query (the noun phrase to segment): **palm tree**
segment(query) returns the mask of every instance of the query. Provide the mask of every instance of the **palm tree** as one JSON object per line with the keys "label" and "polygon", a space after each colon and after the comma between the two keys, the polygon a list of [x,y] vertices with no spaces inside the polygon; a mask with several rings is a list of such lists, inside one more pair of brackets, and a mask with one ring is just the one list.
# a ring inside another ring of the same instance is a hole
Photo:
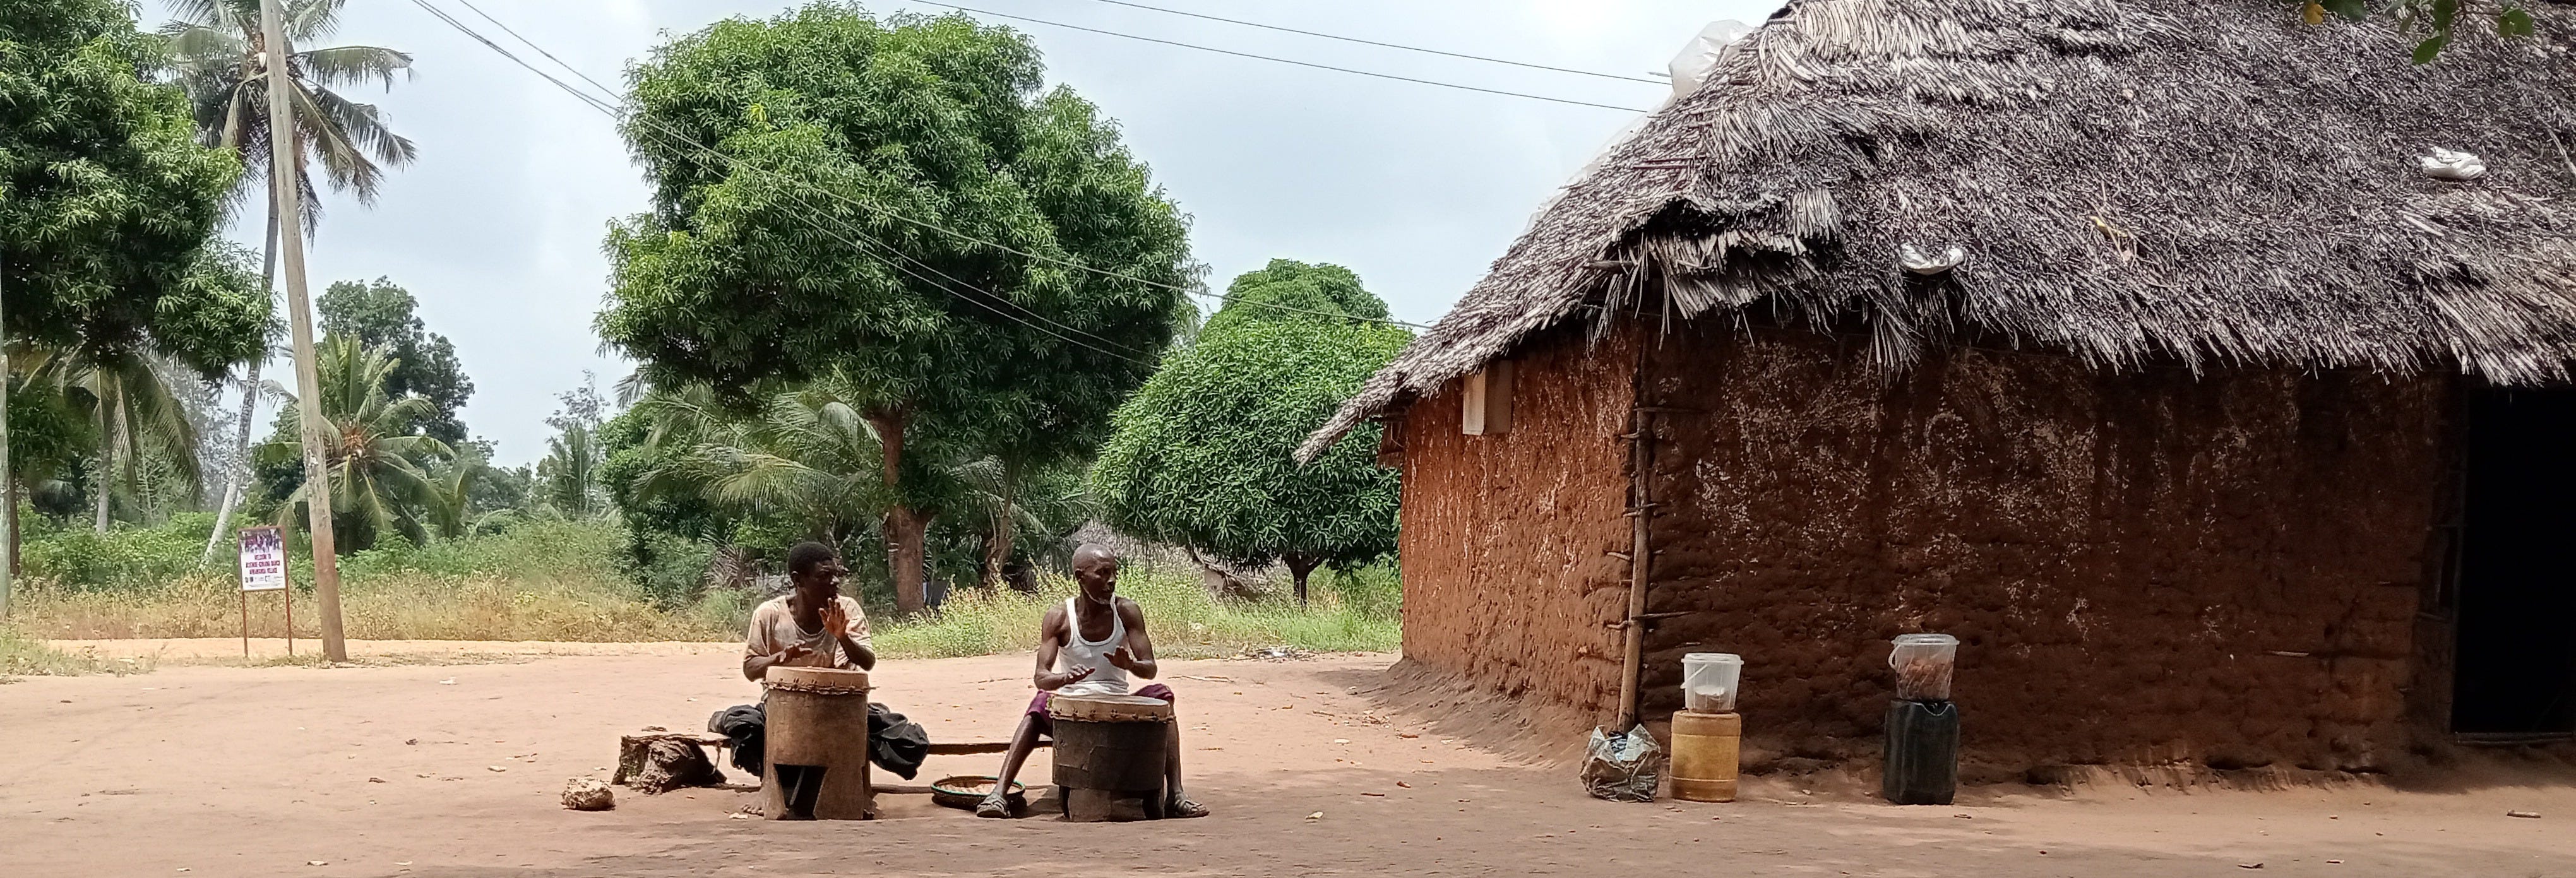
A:
{"label": "palm tree", "polygon": [[747,514],[778,514],[806,522],[812,537],[839,546],[891,505],[879,471],[883,457],[877,435],[851,400],[859,397],[846,381],[830,376],[802,388],[779,393],[752,418],[731,419],[717,406],[713,393],[701,386],[647,392],[635,405],[650,426],[646,443],[678,452],[642,475],[638,491],[647,495],[664,492],[700,497],[713,504]]}
{"label": "palm tree", "polygon": [[[429,526],[449,500],[442,485],[423,468],[423,463],[453,459],[455,451],[435,438],[408,434],[409,427],[435,410],[431,402],[418,396],[390,397],[384,389],[384,378],[399,363],[381,348],[366,347],[351,337],[327,337],[316,350],[323,416],[330,422],[324,432],[331,446],[323,450],[333,511],[356,518],[349,537],[339,544],[349,550],[365,548],[380,534],[398,531],[417,544],[427,542]],[[263,464],[303,459],[302,429],[260,447],[259,456]],[[315,488],[309,481],[295,489],[278,511],[275,524],[290,530],[304,518],[298,508]],[[286,389],[272,385],[269,392],[292,399]]]}
{"label": "palm tree", "polygon": [[65,389],[78,391],[87,397],[87,415],[94,420],[100,447],[91,480],[94,530],[103,534],[108,528],[112,503],[120,479],[130,491],[136,487],[139,462],[147,453],[171,463],[174,472],[192,491],[201,479],[196,461],[197,433],[151,357],[134,352],[83,349],[45,358],[34,370],[38,380],[48,380]]}
{"label": "palm tree", "polygon": [[[410,70],[410,55],[384,47],[350,46],[293,51],[294,47],[326,40],[336,29],[344,0],[284,0],[283,12],[298,155],[295,159],[297,196],[309,235],[320,207],[309,169],[318,162],[333,189],[353,193],[363,205],[373,205],[387,166],[408,165],[416,155],[412,142],[390,131],[376,107],[348,100],[333,89],[379,82],[390,88],[397,73]],[[242,195],[267,184],[270,155],[268,76],[259,0],[175,0],[173,20],[162,28],[175,78],[190,95],[202,142],[235,152],[243,162]],[[246,366],[234,466],[203,558],[209,558],[223,539],[244,484],[262,363],[256,358]],[[279,221],[276,197],[268,201],[263,267],[264,288],[273,289]]]}

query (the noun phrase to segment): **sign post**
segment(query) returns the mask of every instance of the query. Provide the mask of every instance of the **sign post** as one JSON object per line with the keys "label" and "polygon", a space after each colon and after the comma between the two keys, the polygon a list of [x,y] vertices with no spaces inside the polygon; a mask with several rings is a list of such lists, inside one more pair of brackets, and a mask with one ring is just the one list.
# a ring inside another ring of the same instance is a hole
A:
{"label": "sign post", "polygon": [[292,655],[292,626],[291,595],[287,575],[287,557],[282,533],[277,526],[256,526],[242,530],[239,535],[239,572],[242,597],[242,627],[245,658],[249,657],[248,595],[255,591],[279,591],[286,601],[285,611],[287,654]]}

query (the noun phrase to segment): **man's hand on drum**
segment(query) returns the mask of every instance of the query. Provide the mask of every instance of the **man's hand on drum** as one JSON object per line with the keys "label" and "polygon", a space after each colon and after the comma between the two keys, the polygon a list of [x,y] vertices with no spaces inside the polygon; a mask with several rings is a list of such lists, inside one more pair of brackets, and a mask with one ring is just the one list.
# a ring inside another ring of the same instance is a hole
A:
{"label": "man's hand on drum", "polygon": [[1048,679],[1043,679],[1039,688],[1051,691],[1083,681],[1093,674],[1096,669],[1092,667],[1080,667],[1068,672],[1049,672]]}

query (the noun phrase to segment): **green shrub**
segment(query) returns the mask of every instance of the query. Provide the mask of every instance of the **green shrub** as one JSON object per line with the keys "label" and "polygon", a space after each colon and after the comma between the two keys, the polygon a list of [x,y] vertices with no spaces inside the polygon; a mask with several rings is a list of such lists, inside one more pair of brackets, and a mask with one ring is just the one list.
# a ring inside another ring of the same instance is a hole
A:
{"label": "green shrub", "polygon": [[[21,546],[25,573],[33,577],[47,579],[68,590],[145,591],[195,570],[214,517],[211,513],[180,513],[161,526],[141,528],[118,525],[103,535],[84,527],[30,533]],[[219,547],[214,563],[229,566],[235,561],[230,547]]]}

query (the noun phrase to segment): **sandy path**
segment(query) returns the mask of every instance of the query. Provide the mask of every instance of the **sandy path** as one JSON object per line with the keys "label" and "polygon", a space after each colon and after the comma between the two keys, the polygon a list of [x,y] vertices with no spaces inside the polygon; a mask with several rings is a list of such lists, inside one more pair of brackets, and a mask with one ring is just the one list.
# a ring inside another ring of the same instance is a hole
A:
{"label": "sandy path", "polygon": [[[1586,799],[1565,769],[1523,767],[1427,730],[1420,716],[1376,716],[1366,695],[1388,657],[1339,657],[1302,663],[1176,662],[1166,675],[1181,693],[1193,794],[1217,810],[1209,820],[1121,826],[975,820],[912,795],[887,797],[888,821],[822,824],[727,819],[751,794],[706,790],[650,798],[624,793],[614,813],[568,813],[554,801],[566,777],[605,774],[619,733],[650,724],[696,729],[713,710],[754,697],[729,655],[683,654],[554,657],[502,664],[341,668],[184,666],[137,677],[31,678],[0,690],[0,875],[568,875],[1094,875],[1129,871],[1187,875],[1783,875],[2231,875],[2258,861],[2267,875],[2576,875],[2576,787],[2496,787],[2442,795],[2363,788],[2265,793],[1982,794],[1963,808],[1899,808],[1756,783],[1737,805],[1618,805]],[[1000,737],[1025,699],[1027,656],[888,663],[877,677],[881,698],[925,723],[938,740]],[[924,776],[992,771],[992,757],[934,759]],[[2540,821],[2505,818],[2510,807],[2543,811]]]}
{"label": "sandy path", "polygon": [[[555,656],[677,656],[738,654],[740,642],[604,642],[411,640],[348,640],[344,643],[351,660],[359,663]],[[177,638],[51,640],[48,645],[64,652],[93,655],[105,659],[136,659],[159,665],[232,664],[274,664],[293,659],[312,659],[321,655],[321,641],[300,637],[291,646],[281,638]]]}

